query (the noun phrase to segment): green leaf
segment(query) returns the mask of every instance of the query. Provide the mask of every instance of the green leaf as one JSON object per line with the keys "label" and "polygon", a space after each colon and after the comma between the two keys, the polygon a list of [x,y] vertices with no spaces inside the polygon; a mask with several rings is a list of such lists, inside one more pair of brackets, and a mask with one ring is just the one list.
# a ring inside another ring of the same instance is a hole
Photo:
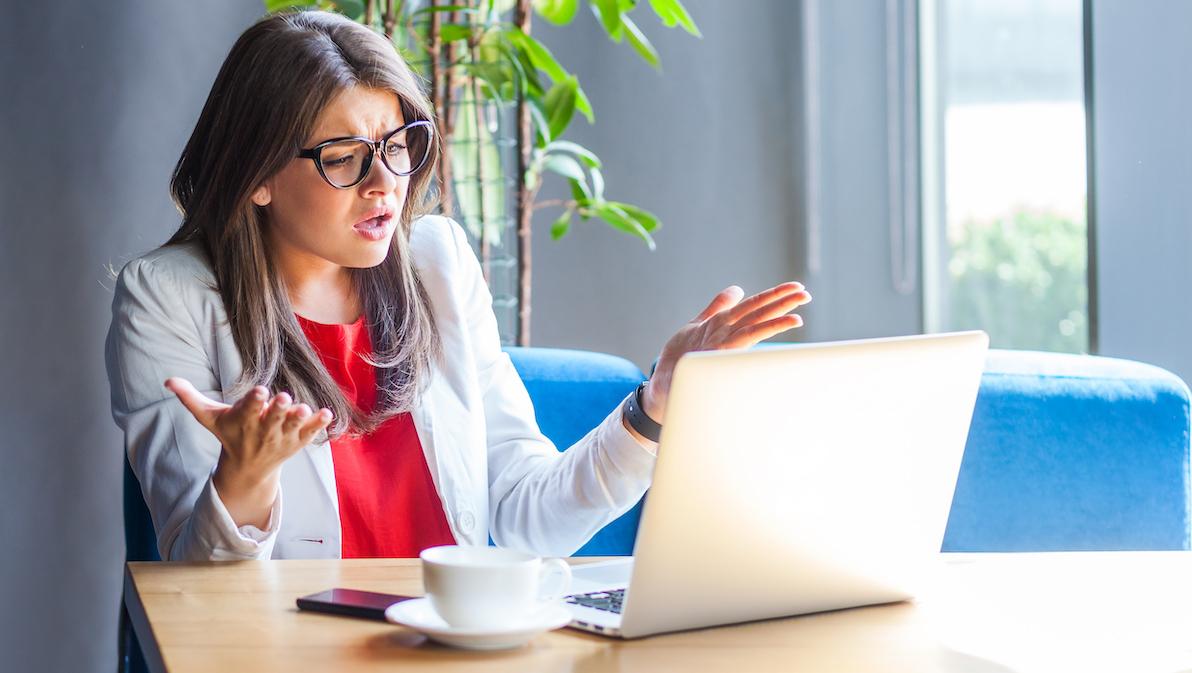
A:
{"label": "green leaf", "polygon": [[554,84],[544,98],[544,106],[550,130],[550,138],[558,138],[568,126],[575,112],[578,84],[574,75],[567,78]]}
{"label": "green leaf", "polygon": [[444,43],[470,39],[473,34],[473,27],[469,25],[457,24],[446,24],[439,27],[439,34],[440,38]]}
{"label": "green leaf", "polygon": [[543,169],[576,181],[586,182],[586,177],[582,168],[576,160],[569,155],[561,154],[548,154],[543,162]]}
{"label": "green leaf", "polygon": [[567,78],[568,73],[557,61],[549,49],[532,37],[516,27],[512,27],[503,31],[507,38],[516,46],[525,52],[533,65],[547,73],[554,82]]}
{"label": "green leaf", "polygon": [[599,203],[604,202],[604,196],[603,194],[605,185],[601,169],[595,168],[590,168],[589,170],[592,188],[592,197],[594,202]]}
{"label": "green leaf", "polygon": [[[564,69],[546,46],[518,28],[513,27],[502,31],[508,39],[529,61],[532,67],[542,70],[551,78],[552,82],[557,82],[565,79],[571,75]],[[581,88],[577,88],[576,109],[580,111],[590,123],[594,123],[594,116],[590,101]]]}
{"label": "green leaf", "polygon": [[537,101],[531,99],[527,101],[532,121],[536,129],[536,145],[543,148],[547,146],[551,141],[552,136],[550,131],[550,127],[542,110]]}
{"label": "green leaf", "polygon": [[502,101],[506,100],[502,93],[512,79],[512,70],[504,66],[506,64],[477,62],[464,64],[462,67],[464,71],[483,83],[490,96]]}
{"label": "green leaf", "polygon": [[363,16],[365,8],[363,0],[334,0],[335,7],[338,12],[354,20],[359,21]]}
{"label": "green leaf", "polygon": [[659,228],[660,222],[656,216],[650,212],[628,203],[613,201],[606,202],[619,208],[631,216],[641,224],[647,231],[652,232]]}
{"label": "green leaf", "polygon": [[589,124],[595,124],[594,112],[588,98],[582,88],[577,87],[577,92],[576,109],[583,114]]}
{"label": "green leaf", "polygon": [[301,0],[265,0],[264,5],[267,13],[275,13],[294,8],[307,8],[317,4],[313,2],[305,2]]}
{"label": "green leaf", "polygon": [[680,0],[649,0],[651,6],[656,15],[660,18],[665,26],[672,27],[678,24],[691,35],[702,38],[702,35]]}
{"label": "green leaf", "polygon": [[622,20],[628,40],[635,50],[651,65],[657,69],[660,69],[660,62],[658,53],[646,37],[632,20],[627,16],[622,16]]}
{"label": "green leaf", "polygon": [[569,228],[572,217],[572,210],[568,209],[552,223],[550,231],[552,240],[558,240],[566,234]]}
{"label": "green leaf", "polygon": [[593,168],[600,168],[602,164],[597,156],[589,150],[573,142],[562,140],[557,140],[549,144],[546,148],[547,151],[559,151],[568,152],[574,155],[580,159],[587,165]]}
{"label": "green leaf", "polygon": [[547,21],[556,25],[568,25],[574,18],[578,9],[578,0],[533,0],[534,10]]}
{"label": "green leaf", "polygon": [[492,29],[485,29],[477,43],[477,60],[483,62],[495,62],[500,60],[502,53],[502,46],[507,46],[507,41],[503,39],[504,30],[497,28]]}
{"label": "green leaf", "polygon": [[589,0],[592,11],[597,17],[611,39],[619,43],[623,36],[622,22],[623,18],[617,0]]}
{"label": "green leaf", "polygon": [[525,51],[515,48],[511,48],[508,53],[514,57],[519,67],[520,72],[524,73],[530,94],[540,96],[545,94],[545,89],[539,76],[538,68],[534,65]]}
{"label": "green leaf", "polygon": [[592,195],[590,190],[585,181],[581,181],[572,179],[569,182],[573,199],[581,206],[586,206],[590,204],[592,200]]}
{"label": "green leaf", "polygon": [[609,202],[595,205],[596,215],[615,228],[643,239],[652,251],[657,247],[647,230],[631,215],[621,208]]}
{"label": "green leaf", "polygon": [[506,61],[517,75],[518,88],[525,91],[528,98],[539,98],[545,93],[538,78],[536,70],[525,62],[525,55],[519,50],[506,44],[500,44],[499,49]]}

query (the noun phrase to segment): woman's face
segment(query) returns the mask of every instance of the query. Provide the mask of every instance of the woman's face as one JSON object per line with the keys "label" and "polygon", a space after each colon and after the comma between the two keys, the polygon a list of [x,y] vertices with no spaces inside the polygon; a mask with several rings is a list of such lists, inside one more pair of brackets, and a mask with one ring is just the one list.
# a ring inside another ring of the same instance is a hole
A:
{"label": "woman's face", "polygon": [[[332,264],[341,267],[364,268],[376,266],[385,259],[405,201],[409,178],[395,175],[375,156],[368,174],[360,184],[346,189],[334,188],[321,177],[314,160],[295,157],[284,169],[256,190],[251,197],[254,203],[265,208],[269,243],[275,257],[285,267],[314,269]],[[313,132],[303,143],[302,148],[310,148],[328,139],[358,135],[376,140],[405,123],[397,95],[392,92],[356,86],[345,90],[332,100],[320,115]],[[379,210],[383,210],[379,228],[361,223],[376,216]]]}

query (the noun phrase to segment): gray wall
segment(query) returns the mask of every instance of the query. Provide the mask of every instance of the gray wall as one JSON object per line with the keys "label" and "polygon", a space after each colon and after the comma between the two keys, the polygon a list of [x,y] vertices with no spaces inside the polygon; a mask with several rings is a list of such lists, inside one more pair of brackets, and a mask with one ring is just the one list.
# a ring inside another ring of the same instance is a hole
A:
{"label": "gray wall", "polygon": [[[539,346],[563,346],[612,352],[631,359],[646,371],[667,339],[706,306],[718,291],[737,283],[748,295],[799,276],[801,198],[797,186],[800,116],[795,95],[799,78],[798,3],[781,0],[735,3],[695,0],[686,4],[705,37],[699,40],[679,30],[663,29],[644,4],[637,22],[661,54],[662,73],[653,70],[626,44],[612,44],[586,9],[565,29],[539,21],[532,30],[578,78],[594,105],[597,124],[590,126],[578,116],[568,136],[596,152],[604,162],[608,198],[634,203],[657,213],[664,225],[654,233],[657,249],[652,253],[640,239],[614,230],[599,220],[575,221],[566,237],[553,242],[548,230],[559,209],[543,210],[534,221],[531,344]],[[543,188],[542,200],[564,196],[558,179]],[[809,323],[814,302],[803,311]],[[777,340],[795,337],[790,331]]]}
{"label": "gray wall", "polygon": [[1192,142],[1187,110],[1192,103],[1187,71],[1192,58],[1192,4],[1181,0],[1151,0],[1141,8],[1137,2],[1093,1],[1093,27],[1095,171],[1093,177],[1100,354],[1137,359],[1160,365],[1192,382],[1192,300],[1188,294],[1192,283]]}
{"label": "gray wall", "polygon": [[259,3],[239,0],[185,3],[143,2],[9,3],[0,24],[2,74],[0,112],[5,145],[0,173],[0,307],[2,340],[0,426],[3,433],[5,467],[0,473],[0,530],[3,540],[0,645],[6,671],[112,671],[116,664],[115,638],[123,554],[120,490],[122,439],[111,418],[102,344],[110,318],[111,294],[104,267],[163,243],[180,220],[167,194],[168,178],[222,60],[235,38],[261,12]]}

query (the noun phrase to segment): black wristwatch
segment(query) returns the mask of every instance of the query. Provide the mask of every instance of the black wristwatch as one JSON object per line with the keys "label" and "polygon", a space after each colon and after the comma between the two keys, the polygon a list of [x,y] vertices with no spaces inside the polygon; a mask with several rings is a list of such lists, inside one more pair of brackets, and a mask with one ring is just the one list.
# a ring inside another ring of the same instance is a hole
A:
{"label": "black wristwatch", "polygon": [[641,397],[647,381],[643,381],[635,390],[633,394],[627,397],[624,404],[624,415],[631,427],[644,437],[654,442],[659,442],[662,426],[648,416],[642,406]]}

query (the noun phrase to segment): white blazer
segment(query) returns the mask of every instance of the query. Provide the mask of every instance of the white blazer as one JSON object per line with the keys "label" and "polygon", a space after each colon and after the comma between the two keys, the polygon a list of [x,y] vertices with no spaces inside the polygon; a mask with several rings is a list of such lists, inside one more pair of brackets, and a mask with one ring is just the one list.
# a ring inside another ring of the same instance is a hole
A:
{"label": "white blazer", "polygon": [[[490,293],[462,227],[446,217],[428,216],[413,223],[410,251],[427,289],[444,343],[446,369],[433,367],[429,387],[411,413],[428,466],[453,535],[459,544],[486,545],[490,534],[495,544],[552,556],[570,555],[606,524],[632,507],[649,486],[655,455],[622,425],[620,406],[563,454],[539,429],[527,389],[501,346]],[[169,376],[185,377],[209,397],[220,400],[243,370],[213,273],[197,242],[157,249],[124,265],[117,281],[105,351],[114,420],[125,433],[125,449],[151,514],[163,560],[217,560],[287,558],[338,558],[341,554],[341,531],[330,443],[308,444],[282,465],[280,490],[265,531],[252,526],[235,527],[211,480],[221,445],[163,384]]]}

